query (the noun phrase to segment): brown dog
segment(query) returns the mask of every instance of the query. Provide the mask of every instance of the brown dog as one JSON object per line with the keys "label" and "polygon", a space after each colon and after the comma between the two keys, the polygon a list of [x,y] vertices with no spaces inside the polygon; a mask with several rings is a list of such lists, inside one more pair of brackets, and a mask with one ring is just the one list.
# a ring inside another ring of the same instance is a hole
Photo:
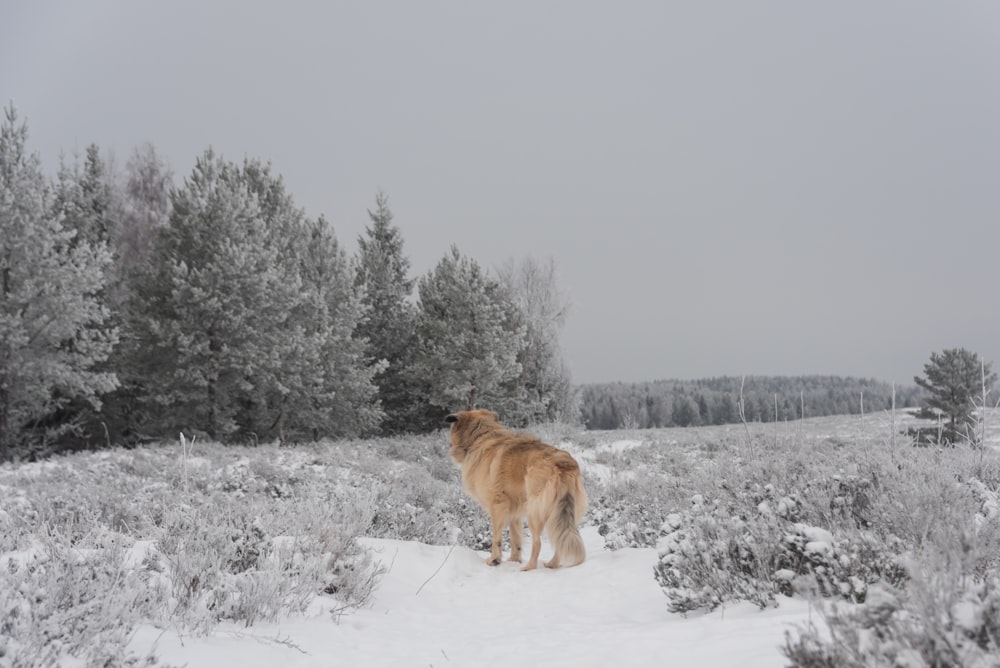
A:
{"label": "brown dog", "polygon": [[526,516],[533,543],[530,558],[522,570],[536,569],[541,545],[541,532],[545,529],[556,550],[553,558],[543,565],[552,568],[577,565],[585,559],[584,543],[577,527],[586,511],[587,499],[577,462],[565,451],[543,443],[533,436],[511,432],[501,425],[496,414],[487,410],[472,410],[447,415],[446,422],[450,423],[451,458],[461,467],[464,487],[490,515],[492,532],[492,551],[486,563],[492,566],[500,564],[502,531],[505,524],[509,526],[511,549],[510,561],[521,562],[522,521]]}

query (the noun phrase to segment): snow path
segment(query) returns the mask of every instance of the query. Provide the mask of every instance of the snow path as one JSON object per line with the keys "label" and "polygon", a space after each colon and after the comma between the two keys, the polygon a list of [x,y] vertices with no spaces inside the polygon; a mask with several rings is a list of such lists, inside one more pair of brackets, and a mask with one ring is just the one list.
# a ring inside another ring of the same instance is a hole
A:
{"label": "snow path", "polygon": [[[145,654],[156,644],[156,655],[168,664],[195,667],[221,666],[311,668],[322,666],[503,666],[512,665],[567,666],[740,666],[744,668],[785,665],[780,649],[786,629],[809,618],[806,602],[786,599],[779,608],[762,611],[746,604],[688,618],[667,612],[666,600],[651,574],[656,557],[654,549],[605,550],[595,527],[584,528],[589,560],[575,568],[521,573],[516,563],[487,568],[484,554],[461,547],[450,548],[402,541],[365,539],[388,569],[370,607],[343,615],[338,625],[327,614],[288,618],[278,625],[261,624],[248,629],[225,624],[207,637],[178,637],[176,633],[142,626],[132,642],[131,649]],[[291,642],[295,647],[273,641],[277,638]],[[543,543],[542,558],[552,551]]]}

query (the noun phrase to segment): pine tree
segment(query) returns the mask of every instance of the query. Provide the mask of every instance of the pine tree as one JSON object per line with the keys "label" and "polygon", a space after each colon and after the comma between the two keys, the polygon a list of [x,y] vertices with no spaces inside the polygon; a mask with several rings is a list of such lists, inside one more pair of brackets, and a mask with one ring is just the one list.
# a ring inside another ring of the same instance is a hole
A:
{"label": "pine tree", "polygon": [[377,370],[364,355],[364,343],[352,338],[362,308],[354,297],[348,263],[325,222],[309,223],[268,165],[249,159],[240,167],[217,157],[209,150],[198,160],[190,177],[173,194],[169,223],[157,231],[149,271],[142,276],[131,308],[135,383],[149,400],[160,430],[197,429],[216,439],[252,441],[355,434],[371,428],[380,416],[371,377]]}
{"label": "pine tree", "polygon": [[74,238],[76,244],[85,241],[95,245],[105,245],[111,247],[116,233],[114,192],[111,176],[97,144],[91,144],[87,147],[83,167],[76,160],[71,166],[63,162],[58,173],[54,207],[63,216],[64,225],[78,232]]}
{"label": "pine tree", "polygon": [[413,355],[416,343],[415,310],[409,300],[415,280],[408,278],[409,261],[403,253],[403,240],[399,228],[392,223],[393,217],[386,194],[379,192],[376,196],[376,209],[368,212],[371,223],[358,239],[358,251],[355,261],[355,287],[366,312],[358,327],[358,336],[368,341],[369,353],[374,359],[385,361],[385,367],[375,378],[382,407],[386,416],[381,429],[386,433],[401,433],[412,429],[420,406],[412,373]]}
{"label": "pine tree", "polygon": [[148,382],[148,395],[162,408],[161,419],[173,431],[183,428],[202,430],[212,437],[225,440],[265,438],[281,411],[272,393],[287,393],[282,366],[288,351],[300,346],[301,329],[288,325],[292,311],[300,302],[300,287],[294,257],[282,253],[288,242],[286,234],[302,215],[284,194],[279,180],[272,184],[263,174],[266,169],[250,162],[244,170],[215,156],[211,149],[197,160],[194,170],[183,186],[172,194],[172,212],[167,226],[158,230],[149,272],[143,277],[132,305],[133,324],[140,377]]}
{"label": "pine tree", "polygon": [[415,368],[426,383],[426,396],[432,412],[435,407],[442,414],[447,411],[485,406],[497,409],[501,414],[517,400],[505,392],[522,371],[517,359],[524,344],[524,329],[516,324],[517,312],[506,298],[506,292],[499,283],[489,278],[475,261],[465,257],[454,246],[433,270],[419,280],[418,353]]}
{"label": "pine tree", "polygon": [[673,399],[672,420],[674,425],[680,427],[694,426],[700,424],[700,416],[697,403],[691,397],[684,394],[675,394]]}
{"label": "pine tree", "polygon": [[[97,145],[91,143],[86,149],[82,165],[78,157],[71,163],[62,160],[54,187],[54,211],[61,219],[64,226],[75,232],[73,243],[85,243],[109,249],[113,260],[106,268],[105,286],[96,296],[102,305],[110,314],[109,324],[122,331],[121,307],[124,301],[124,286],[118,277],[117,237],[122,210],[120,191],[115,185],[113,176]],[[119,387],[116,391],[106,396],[98,412],[85,400],[77,400],[64,407],[66,418],[79,424],[78,437],[89,444],[106,443],[117,421]],[[116,371],[120,368],[118,354],[120,349],[116,346],[106,361],[94,367],[96,371]]]}
{"label": "pine tree", "polygon": [[27,125],[17,123],[16,112],[11,104],[0,129],[0,459],[10,456],[12,447],[49,440],[76,427],[65,422],[59,412],[72,401],[83,400],[99,408],[101,395],[117,387],[116,374],[93,370],[106,359],[117,340],[117,329],[108,325],[109,313],[98,297],[105,288],[111,257],[106,245],[79,237],[76,231],[63,225],[60,215],[50,206],[49,194],[38,156],[26,154]]}
{"label": "pine tree", "polygon": [[717,401],[713,412],[714,424],[730,424],[738,421],[738,414],[735,401],[729,393],[722,393],[717,397]]}
{"label": "pine tree", "polygon": [[974,407],[974,399],[982,394],[984,384],[988,390],[997,381],[997,375],[991,371],[992,363],[982,363],[978,355],[963,348],[945,349],[942,353],[931,353],[930,361],[924,365],[925,377],[915,376],[914,381],[929,393],[926,403],[932,408],[937,409],[949,417],[948,430],[949,440],[953,440],[965,434],[965,428]]}
{"label": "pine tree", "polygon": [[301,381],[290,395],[287,403],[292,435],[307,438],[356,436],[376,430],[384,417],[374,379],[385,366],[381,361],[371,362],[365,339],[359,333],[359,324],[366,309],[352,284],[354,280],[346,254],[339,246],[331,226],[322,217],[306,226],[306,244],[301,250],[302,285],[305,302],[300,315],[304,330],[306,346],[292,361],[300,366]]}
{"label": "pine tree", "polygon": [[695,398],[699,414],[699,424],[706,425],[713,424],[713,422],[710,408],[704,394],[698,393]]}

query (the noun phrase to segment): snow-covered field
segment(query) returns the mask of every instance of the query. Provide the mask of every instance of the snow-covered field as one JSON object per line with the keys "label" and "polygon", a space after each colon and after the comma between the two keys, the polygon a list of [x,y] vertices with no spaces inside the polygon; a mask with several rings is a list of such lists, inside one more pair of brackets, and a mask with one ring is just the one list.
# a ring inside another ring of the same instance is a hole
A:
{"label": "snow-covered field", "polygon": [[[823,418],[780,424],[635,431],[587,432],[564,426],[541,427],[538,435],[573,452],[582,465],[591,503],[582,531],[589,556],[578,568],[521,572],[518,565],[485,566],[488,519],[463,493],[457,471],[448,458],[446,435],[256,448],[173,444],[73,455],[39,463],[0,466],[0,668],[36,666],[242,666],[608,666],[784,666],[792,642],[838,632],[839,651],[826,665],[840,665],[848,655],[860,666],[894,656],[945,657],[973,657],[967,665],[1000,666],[992,619],[1000,617],[1000,457],[1000,419],[990,419],[986,450],[914,448],[900,432],[894,444],[889,416]],[[816,599],[790,594],[792,583],[821,572],[835,598],[838,591],[859,614],[831,628]],[[911,623],[923,602],[946,611],[934,633]],[[877,599],[897,607],[866,618],[865,593],[886,581]],[[797,645],[801,665],[815,665],[816,644]],[[901,412],[895,423],[900,431],[917,421]],[[875,618],[883,626],[849,635]],[[943,638],[944,647],[920,645],[927,638]],[[819,636],[802,635],[809,623],[820,629]]]}
{"label": "snow-covered field", "polygon": [[411,666],[631,666],[770,667],[784,665],[779,649],[785,633],[809,618],[809,605],[801,599],[785,599],[778,608],[763,611],[747,603],[686,617],[668,612],[664,596],[651,575],[657,552],[650,548],[607,551],[593,526],[583,530],[589,557],[579,568],[519,572],[519,566],[508,562],[494,569],[484,564],[486,554],[463,547],[428,546],[414,541],[365,539],[387,570],[369,607],[344,613],[335,624],[318,603],[312,617],[297,617],[248,629],[228,623],[204,637],[184,637],[171,630],[141,627],[130,645],[137,654],[154,653],[168,664],[210,668],[227,665],[255,668],[278,666],[301,668],[340,666],[392,667]]}

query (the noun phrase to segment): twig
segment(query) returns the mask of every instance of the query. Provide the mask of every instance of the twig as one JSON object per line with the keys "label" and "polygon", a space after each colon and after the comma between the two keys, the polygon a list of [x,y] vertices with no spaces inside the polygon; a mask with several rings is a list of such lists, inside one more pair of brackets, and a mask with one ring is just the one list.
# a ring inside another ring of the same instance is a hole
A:
{"label": "twig", "polygon": [[865,450],[866,459],[866,463],[869,469],[869,471],[871,468],[870,445],[865,428],[864,417],[864,392],[860,391],[860,415],[861,435]]}
{"label": "twig", "polygon": [[891,460],[893,464],[895,464],[896,444],[896,424],[895,420],[896,400],[896,394],[895,383],[893,381],[892,386],[891,424]]}
{"label": "twig", "polygon": [[740,418],[745,429],[747,440],[747,445],[748,459],[753,459],[753,454],[752,441],[749,428],[746,420],[745,413],[744,387],[745,379],[745,374],[741,380],[739,400],[738,406]]}
{"label": "twig", "polygon": [[271,643],[286,646],[308,656],[310,654],[295,643],[289,637],[283,638],[276,634],[273,638],[245,632],[235,631],[225,631],[226,634],[236,638],[250,638],[262,643]]}
{"label": "twig", "polygon": [[453,543],[447,554],[445,558],[439,566],[434,572],[418,589],[414,595],[419,595],[421,591],[437,574],[443,567],[447,561],[455,547],[458,543]]}

